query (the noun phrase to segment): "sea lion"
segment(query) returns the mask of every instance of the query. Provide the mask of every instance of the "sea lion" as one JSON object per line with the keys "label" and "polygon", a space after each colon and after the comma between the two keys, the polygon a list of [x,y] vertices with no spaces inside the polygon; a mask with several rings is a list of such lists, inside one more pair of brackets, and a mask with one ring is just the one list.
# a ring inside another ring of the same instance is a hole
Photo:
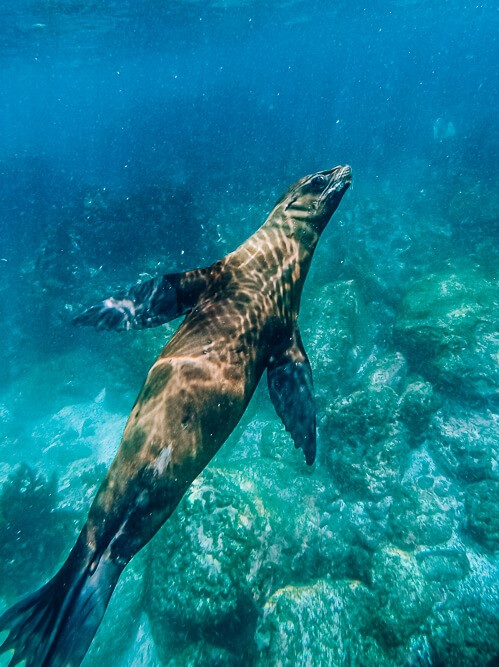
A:
{"label": "sea lion", "polygon": [[97,494],[79,538],[61,569],[47,584],[6,611],[0,618],[0,629],[10,632],[0,650],[14,650],[10,666],[25,660],[27,667],[75,667],[80,665],[100,623],[118,579],[126,564],[152,537],[172,513],[188,487],[210,461],[240,420],[264,370],[267,369],[270,398],[296,446],[302,448],[308,465],[314,462],[316,445],[316,419],[311,368],[301,340],[297,322],[302,289],[318,239],[351,182],[351,167],[341,166],[304,177],[287,190],[261,228],[236,250],[208,268],[152,279],[91,308],[76,318],[75,323],[111,329],[152,327],[182,314],[188,314],[151,368],[126,425],[119,450]]}

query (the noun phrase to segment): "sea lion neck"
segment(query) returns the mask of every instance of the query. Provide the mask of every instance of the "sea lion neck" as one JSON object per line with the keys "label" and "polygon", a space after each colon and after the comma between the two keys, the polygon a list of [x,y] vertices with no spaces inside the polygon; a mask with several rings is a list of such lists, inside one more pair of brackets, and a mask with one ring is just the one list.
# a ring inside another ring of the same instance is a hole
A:
{"label": "sea lion neck", "polygon": [[312,222],[306,211],[299,215],[295,210],[292,214],[281,206],[275,209],[264,224],[277,227],[287,237],[294,240],[301,248],[303,252],[313,253],[320,238],[321,234],[327,223],[326,220],[322,226]]}
{"label": "sea lion neck", "polygon": [[229,264],[233,261],[240,266],[251,267],[256,271],[263,269],[267,272],[274,270],[279,274],[292,264],[300,264],[300,275],[305,276],[318,241],[345,193],[352,181],[352,171],[350,165],[340,165],[330,169],[305,176],[290,187],[276,204],[271,213],[261,228],[235,251],[228,256]]}
{"label": "sea lion neck", "polygon": [[291,265],[300,265],[302,273],[307,271],[320,235],[314,228],[304,220],[291,216],[278,205],[274,209],[262,226],[238,248],[227,256],[228,262],[251,271],[280,274],[284,270]]}

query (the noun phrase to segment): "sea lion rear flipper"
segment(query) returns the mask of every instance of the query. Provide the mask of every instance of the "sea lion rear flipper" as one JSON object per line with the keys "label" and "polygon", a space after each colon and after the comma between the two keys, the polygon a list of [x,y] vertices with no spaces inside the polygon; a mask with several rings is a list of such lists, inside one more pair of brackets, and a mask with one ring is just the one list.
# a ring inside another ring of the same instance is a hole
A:
{"label": "sea lion rear flipper", "polygon": [[163,275],[133,286],[128,290],[108,298],[84,311],[73,319],[73,324],[79,326],[93,326],[97,329],[118,330],[140,329],[154,327],[167,322],[190,311],[193,307],[208,284],[210,269],[203,268],[185,272]]}
{"label": "sea lion rear flipper", "polygon": [[24,660],[26,667],[76,667],[80,665],[98,628],[123,567],[115,565],[108,557],[102,557],[93,571],[81,557],[79,550],[75,548],[62,568],[45,586],[20,601],[0,616],[0,631],[7,631],[8,635],[0,647],[0,652],[14,650],[9,665],[16,665]]}
{"label": "sea lion rear flipper", "polygon": [[278,415],[282,420],[286,429],[290,433],[297,448],[303,448],[307,464],[311,465],[315,461],[316,447],[316,410],[311,367],[303,346],[297,327],[291,345],[281,354],[277,357],[272,357],[267,370],[267,375],[270,397]]}

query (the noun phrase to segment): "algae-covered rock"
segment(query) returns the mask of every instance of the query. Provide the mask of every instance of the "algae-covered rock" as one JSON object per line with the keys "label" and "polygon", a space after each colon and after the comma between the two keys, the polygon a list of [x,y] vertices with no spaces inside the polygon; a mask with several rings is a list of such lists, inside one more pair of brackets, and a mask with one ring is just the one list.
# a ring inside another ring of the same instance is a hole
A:
{"label": "algae-covered rock", "polygon": [[[369,319],[362,296],[355,282],[351,281],[329,283],[322,285],[317,295],[312,293],[304,302],[302,316],[303,328],[302,333],[314,370],[314,377],[319,403],[330,403],[332,389],[334,395],[338,395],[345,382],[355,374],[368,353],[370,346]],[[322,395],[322,387],[327,388],[327,395]]]}
{"label": "algae-covered rock", "polygon": [[441,548],[439,549],[424,549],[416,552],[416,559],[419,565],[421,571],[427,580],[447,584],[465,579],[470,570],[470,566],[468,558],[466,554],[462,549],[454,548]]}
{"label": "algae-covered rock", "polygon": [[378,385],[362,389],[333,402],[328,410],[324,428],[325,450],[324,455],[334,480],[343,492],[361,497],[368,496],[374,499],[388,495],[400,476],[400,468],[409,447],[402,437],[398,424],[398,396],[390,386]]}
{"label": "algae-covered rock", "polygon": [[[179,651],[171,653],[165,657],[161,664],[170,667],[245,667],[250,664],[244,656],[232,652],[219,646],[215,646],[204,642],[191,642]],[[149,667],[149,662],[146,666]]]}
{"label": "algae-covered rock", "polygon": [[377,627],[377,635],[384,644],[389,647],[395,647],[405,644],[409,639],[427,619],[437,598],[437,590],[428,583],[420,569],[416,558],[411,554],[395,548],[389,547],[377,552],[374,559],[371,590],[377,599],[376,614],[374,621]]}
{"label": "algae-covered rock", "polygon": [[454,536],[458,527],[458,520],[462,506],[458,489],[450,485],[446,477],[442,476],[425,444],[417,450],[412,450],[408,458],[407,465],[398,487],[394,492],[388,515],[388,533],[390,541],[399,548],[410,550],[420,547],[431,547],[447,544]]}
{"label": "algae-covered rock", "polygon": [[481,666],[492,667],[497,664],[497,658],[499,654],[499,569],[497,564],[485,557],[468,553],[471,569],[471,573],[451,595],[445,595],[435,607],[427,625],[431,641],[434,664],[457,667],[474,667]]}
{"label": "algae-covered rock", "polygon": [[293,667],[297,665],[327,665],[331,667],[341,667],[353,664],[387,666],[392,664],[369,634],[370,615],[369,610],[373,603],[373,597],[368,588],[357,582],[334,582],[319,581],[309,586],[287,586],[275,592],[266,602],[257,629],[255,637],[259,651],[256,663],[257,667]]}
{"label": "algae-covered rock", "polygon": [[431,451],[435,459],[449,477],[467,483],[476,482],[487,479],[499,480],[499,416],[489,411],[481,411],[471,410],[459,404],[445,404],[442,409],[435,414],[432,420],[432,434],[429,441]]}
{"label": "algae-covered rock", "polygon": [[470,396],[484,400],[499,400],[499,293],[497,280],[472,270],[461,270],[458,274],[451,271],[439,274],[432,274],[414,283],[405,296],[394,328],[395,340],[406,353],[413,367],[428,379],[453,394]]}
{"label": "algae-covered rock", "polygon": [[492,551],[497,551],[499,548],[499,481],[488,480],[469,485],[466,490],[465,503],[467,522],[467,528],[472,537],[483,546]]}
{"label": "algae-covered rock", "polygon": [[319,550],[323,560],[327,565],[325,572],[329,577],[355,579],[368,583],[371,575],[373,552],[386,542],[386,519],[390,502],[386,499],[378,503],[361,501],[355,502],[346,502],[341,498],[327,506],[321,517],[320,528],[316,537]]}
{"label": "algae-covered rock", "polygon": [[420,444],[424,439],[432,416],[438,405],[438,399],[435,394],[432,384],[419,379],[415,379],[406,386],[400,399],[399,412],[400,418],[406,427],[409,441],[414,445]]}
{"label": "algae-covered rock", "polygon": [[378,442],[394,435],[396,428],[397,395],[390,387],[380,386],[370,390],[360,390],[334,402],[329,410],[335,426],[345,432],[345,436],[353,445],[362,441],[372,443]]}
{"label": "algae-covered rock", "polygon": [[253,483],[236,471],[208,468],[192,485],[177,510],[151,544],[151,557],[149,570],[147,608],[151,618],[152,630],[159,650],[169,655],[174,645],[181,650],[194,639],[203,639],[212,644],[243,652],[251,638],[247,636],[247,627],[253,627],[256,616],[256,602],[267,592],[276,556],[269,541],[270,527],[268,514]]}
{"label": "algae-covered rock", "polygon": [[403,549],[412,549],[419,545],[433,546],[446,543],[452,537],[455,517],[454,508],[446,503],[442,502],[432,489],[423,489],[406,485],[398,491],[396,498],[391,505],[389,515],[389,535],[394,544]]}
{"label": "algae-covered rock", "polygon": [[77,516],[73,511],[61,508],[58,490],[58,482],[55,476],[48,479],[27,465],[22,465],[12,472],[2,486],[0,493],[0,594],[10,599],[26,593],[38,586],[51,575],[74,540]]}

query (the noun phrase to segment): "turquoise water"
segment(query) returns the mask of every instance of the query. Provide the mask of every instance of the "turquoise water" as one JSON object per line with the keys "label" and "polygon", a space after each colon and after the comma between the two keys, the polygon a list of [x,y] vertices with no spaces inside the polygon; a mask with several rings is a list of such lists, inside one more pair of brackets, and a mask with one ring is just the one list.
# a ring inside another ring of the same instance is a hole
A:
{"label": "turquoise water", "polygon": [[84,307],[149,276],[207,265],[233,249],[257,229],[287,186],[306,173],[349,162],[355,180],[321,239],[304,292],[299,324],[313,370],[318,412],[318,457],[310,470],[275,416],[264,381],[239,426],[162,530],[125,570],[84,665],[388,665],[458,666],[493,665],[499,654],[499,370],[497,44],[498,15],[493,3],[402,1],[354,3],[236,1],[114,2],[20,0],[0,3],[1,96],[0,101],[0,304],[3,326],[0,366],[0,609],[43,584],[61,566],[80,530],[93,497],[117,449],[125,422],[150,366],[179,321],[148,331],[115,333],[73,328],[70,319]]}

